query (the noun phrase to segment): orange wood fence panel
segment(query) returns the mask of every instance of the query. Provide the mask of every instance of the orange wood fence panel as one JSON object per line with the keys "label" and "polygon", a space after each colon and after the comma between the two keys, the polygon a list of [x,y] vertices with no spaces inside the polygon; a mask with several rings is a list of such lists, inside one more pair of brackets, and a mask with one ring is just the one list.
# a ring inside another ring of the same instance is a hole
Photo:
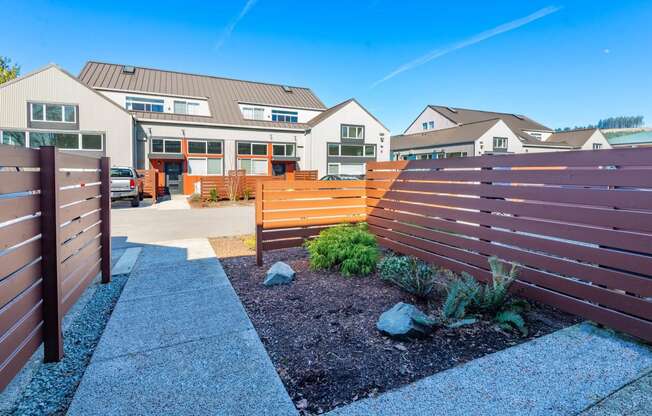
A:
{"label": "orange wood fence panel", "polygon": [[137,171],[138,173],[144,175],[142,179],[143,189],[143,193],[145,197],[152,198],[155,204],[158,194],[159,182],[158,184],[159,177],[157,169],[142,169]]}
{"label": "orange wood fence panel", "polygon": [[273,182],[259,182],[257,190],[256,208],[257,264],[262,264],[262,251],[303,245],[305,239],[317,235],[323,228],[342,223],[351,223],[364,221],[366,216],[366,204],[365,200],[366,186],[365,181],[278,181]]}
{"label": "orange wood fence panel", "polygon": [[46,361],[59,361],[63,355],[61,319],[95,277],[101,272],[103,282],[110,281],[110,163],[108,158],[92,158],[60,152],[53,147],[44,147],[39,150],[0,145],[0,390],[4,388],[29,359],[40,344],[44,342],[44,356]]}
{"label": "orange wood fence panel", "polygon": [[318,180],[318,170],[302,170],[298,171],[290,172],[286,173],[286,180]]}
{"label": "orange wood fence panel", "polygon": [[526,297],[546,303],[652,342],[652,149],[619,149],[502,156],[487,156],[453,159],[367,163],[367,223],[381,244],[398,252],[413,255],[458,272],[466,271],[482,281],[489,278],[487,258],[492,255],[521,264],[523,268],[515,289]]}

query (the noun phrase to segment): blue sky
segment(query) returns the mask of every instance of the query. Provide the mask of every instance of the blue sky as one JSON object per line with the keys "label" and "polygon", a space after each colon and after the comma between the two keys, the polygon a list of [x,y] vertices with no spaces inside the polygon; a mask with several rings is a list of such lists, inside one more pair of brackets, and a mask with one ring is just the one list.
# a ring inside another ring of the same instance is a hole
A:
{"label": "blue sky", "polygon": [[87,59],[309,87],[329,106],[354,96],[395,133],[401,133],[426,104],[433,104],[523,113],[553,128],[587,124],[612,115],[645,115],[647,125],[652,125],[652,1],[610,1],[428,1],[421,2],[382,0],[321,2],[272,0],[203,2],[129,1],[0,1],[5,26],[0,41],[0,55],[10,56],[26,73],[53,61],[76,75]]}

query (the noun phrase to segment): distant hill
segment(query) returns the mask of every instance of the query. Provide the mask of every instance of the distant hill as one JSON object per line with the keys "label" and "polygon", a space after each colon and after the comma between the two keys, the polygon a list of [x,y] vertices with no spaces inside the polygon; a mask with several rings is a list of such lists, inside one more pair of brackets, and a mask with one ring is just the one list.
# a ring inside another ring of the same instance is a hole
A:
{"label": "distant hill", "polygon": [[607,139],[634,134],[641,132],[652,131],[652,127],[641,127],[637,128],[624,128],[602,129],[603,133]]}
{"label": "distant hill", "polygon": [[564,131],[593,128],[598,128],[602,130],[609,129],[643,128],[644,124],[644,117],[639,115],[637,116],[623,116],[609,117],[598,121],[595,125],[591,124],[587,126],[576,126],[572,128],[568,127],[562,128],[557,128],[556,131]]}

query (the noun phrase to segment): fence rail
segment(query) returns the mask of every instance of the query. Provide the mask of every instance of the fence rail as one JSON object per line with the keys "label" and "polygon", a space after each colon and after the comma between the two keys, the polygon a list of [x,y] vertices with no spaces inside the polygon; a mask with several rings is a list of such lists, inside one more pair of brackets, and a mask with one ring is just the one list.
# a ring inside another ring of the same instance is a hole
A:
{"label": "fence rail", "polygon": [[101,272],[103,283],[110,280],[110,205],[109,158],[91,158],[58,152],[54,147],[44,147],[39,150],[0,145],[0,389],[4,389],[43,341],[44,345],[44,358],[48,362],[61,360],[63,353],[63,343],[61,329],[62,318],[97,274]]}
{"label": "fence rail", "polygon": [[157,199],[159,192],[159,186],[160,188],[159,180],[158,169],[142,169],[136,171],[141,175],[143,175],[142,180],[143,192],[144,196],[152,198],[154,205],[157,201]]}
{"label": "fence rail", "polygon": [[286,180],[318,180],[318,170],[300,170],[298,171],[290,172],[286,173]]}
{"label": "fence rail", "polygon": [[[317,233],[317,228],[337,222],[322,222],[322,218],[337,218],[343,204],[364,204],[366,213],[357,220],[366,220],[381,245],[398,252],[415,256],[458,272],[466,271],[484,282],[491,277],[486,259],[492,255],[521,264],[523,268],[515,289],[521,294],[652,342],[652,149],[618,149],[611,150],[472,157],[453,159],[368,163],[365,190],[292,188],[297,186],[290,183],[274,183],[272,187],[264,186],[257,207],[257,227],[258,257],[262,260],[262,251],[296,245]],[[330,196],[327,203],[311,198],[325,197]]]}

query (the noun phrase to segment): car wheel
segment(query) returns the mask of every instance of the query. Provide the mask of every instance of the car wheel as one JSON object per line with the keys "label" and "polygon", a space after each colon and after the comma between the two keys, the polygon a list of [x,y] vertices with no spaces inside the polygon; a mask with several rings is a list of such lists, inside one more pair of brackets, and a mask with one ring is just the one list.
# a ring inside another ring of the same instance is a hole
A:
{"label": "car wheel", "polygon": [[131,206],[134,207],[138,207],[140,203],[140,200],[138,196],[135,196],[131,201]]}

